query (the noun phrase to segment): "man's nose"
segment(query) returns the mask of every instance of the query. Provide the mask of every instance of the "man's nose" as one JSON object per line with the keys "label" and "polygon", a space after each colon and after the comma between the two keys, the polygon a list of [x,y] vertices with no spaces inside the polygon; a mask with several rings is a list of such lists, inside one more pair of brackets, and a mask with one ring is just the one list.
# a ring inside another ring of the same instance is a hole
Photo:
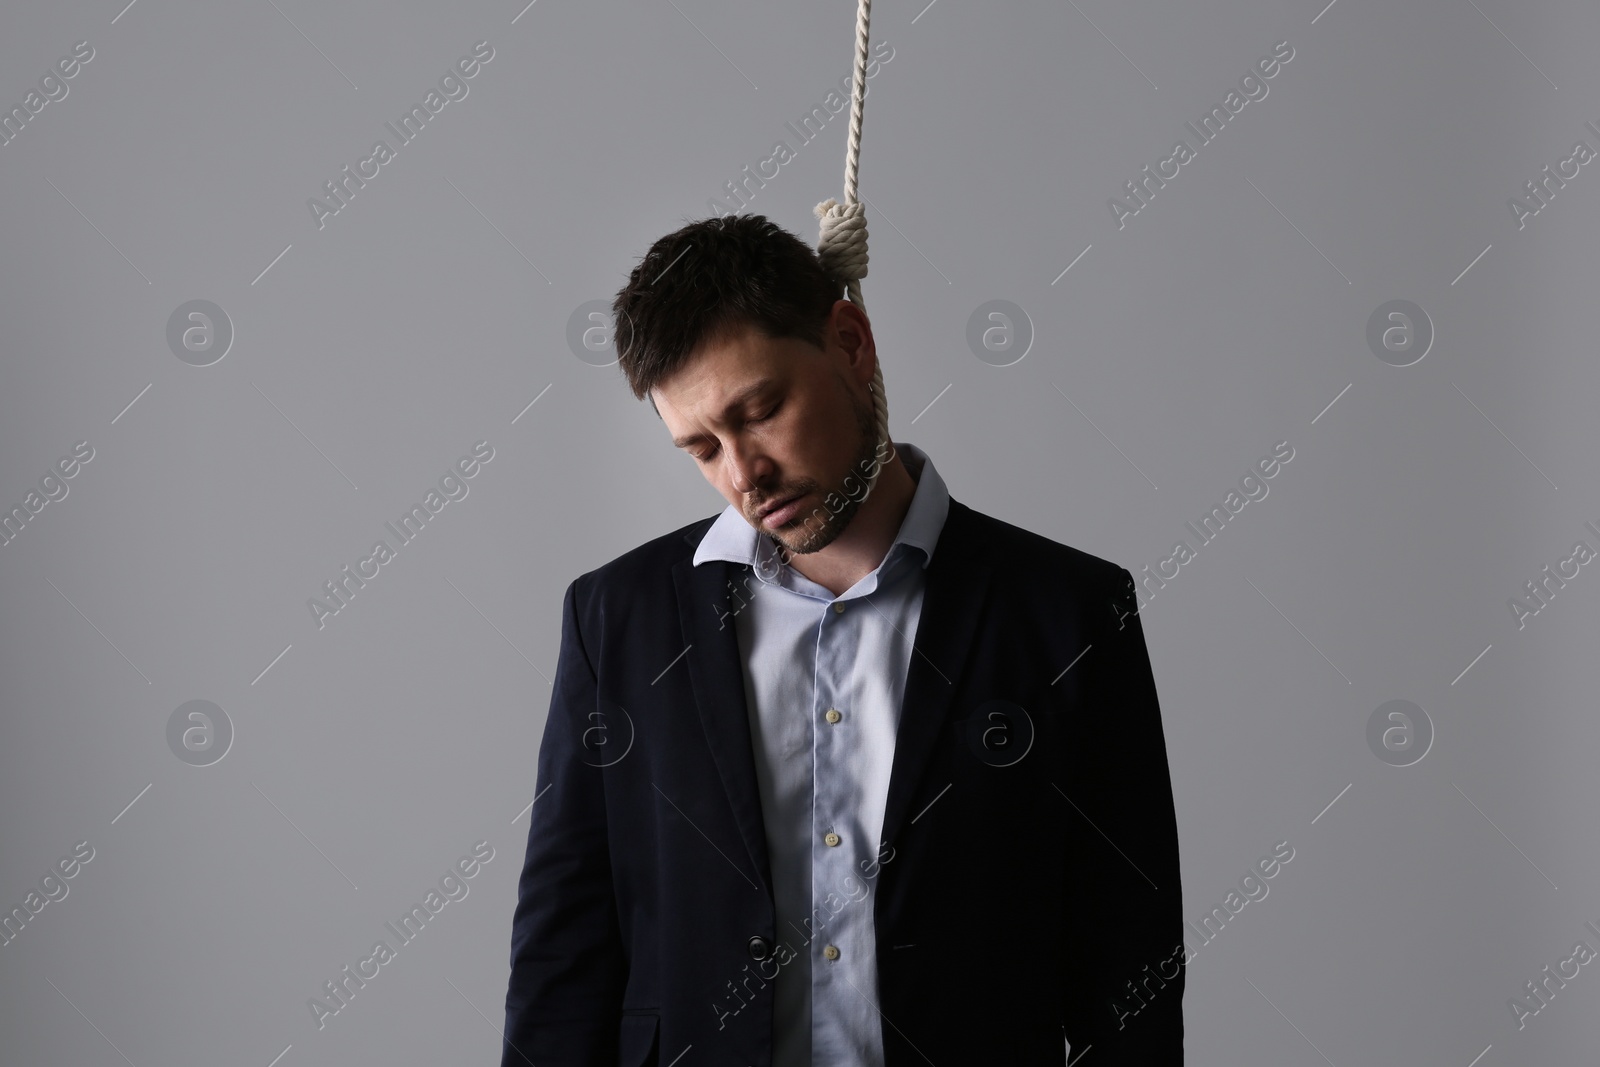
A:
{"label": "man's nose", "polygon": [[724,449],[725,463],[731,485],[738,493],[747,494],[753,492],[756,485],[767,473],[767,463],[759,453],[748,449],[739,442],[732,442]]}

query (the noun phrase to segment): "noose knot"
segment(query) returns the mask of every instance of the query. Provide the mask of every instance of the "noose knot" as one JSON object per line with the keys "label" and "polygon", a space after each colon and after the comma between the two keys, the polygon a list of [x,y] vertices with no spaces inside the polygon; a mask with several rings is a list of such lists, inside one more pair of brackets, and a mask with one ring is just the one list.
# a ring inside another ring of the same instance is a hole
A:
{"label": "noose knot", "polygon": [[868,236],[863,204],[859,202],[851,203],[840,203],[831,198],[815,206],[814,213],[821,223],[817,252],[825,271],[847,282],[864,278],[868,272]]}

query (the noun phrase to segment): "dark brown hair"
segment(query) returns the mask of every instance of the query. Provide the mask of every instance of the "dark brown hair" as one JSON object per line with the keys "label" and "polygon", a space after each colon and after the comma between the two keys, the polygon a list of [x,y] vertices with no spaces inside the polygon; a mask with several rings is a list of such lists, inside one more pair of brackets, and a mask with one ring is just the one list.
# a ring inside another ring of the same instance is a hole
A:
{"label": "dark brown hair", "polygon": [[843,297],[844,282],[827,274],[813,248],[762,215],[728,215],[695,221],[655,241],[612,302],[618,361],[636,398],[645,399],[654,387],[682,366],[699,346],[744,326],[754,326],[770,338],[796,338],[822,348],[824,325],[835,302]]}

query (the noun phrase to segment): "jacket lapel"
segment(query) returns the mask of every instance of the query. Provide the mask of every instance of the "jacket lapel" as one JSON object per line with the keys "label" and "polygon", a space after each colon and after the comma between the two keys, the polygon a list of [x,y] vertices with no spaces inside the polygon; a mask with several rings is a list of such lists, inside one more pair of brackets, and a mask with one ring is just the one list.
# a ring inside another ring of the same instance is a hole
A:
{"label": "jacket lapel", "polygon": [[925,766],[951,711],[955,691],[974,643],[973,637],[992,585],[992,562],[975,535],[972,510],[952,498],[933,556],[927,567],[925,593],[905,685],[880,841],[892,843],[907,821]]}
{"label": "jacket lapel", "polygon": [[[753,866],[766,892],[771,895],[770,869],[743,680],[743,674],[728,583],[734,579],[738,566],[724,560],[709,560],[696,568],[691,553],[672,567],[684,640],[690,648],[684,658],[704,732],[740,833]],[[696,545],[705,529],[686,535],[684,539]]]}

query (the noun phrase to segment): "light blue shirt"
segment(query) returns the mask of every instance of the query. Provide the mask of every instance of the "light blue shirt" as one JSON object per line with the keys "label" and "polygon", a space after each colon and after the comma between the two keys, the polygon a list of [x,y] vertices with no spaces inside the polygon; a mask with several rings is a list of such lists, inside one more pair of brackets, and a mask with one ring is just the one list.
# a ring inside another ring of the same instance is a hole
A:
{"label": "light blue shirt", "polygon": [[881,1067],[883,1060],[873,907],[882,823],[903,695],[925,591],[925,573],[950,507],[947,487],[921,449],[896,441],[895,448],[917,485],[899,532],[878,567],[838,596],[778,560],[776,544],[730,504],[703,536],[692,563],[721,559],[747,565],[732,601],[774,890],[778,972],[774,981],[774,1067],[811,1067],[816,1064]]}

